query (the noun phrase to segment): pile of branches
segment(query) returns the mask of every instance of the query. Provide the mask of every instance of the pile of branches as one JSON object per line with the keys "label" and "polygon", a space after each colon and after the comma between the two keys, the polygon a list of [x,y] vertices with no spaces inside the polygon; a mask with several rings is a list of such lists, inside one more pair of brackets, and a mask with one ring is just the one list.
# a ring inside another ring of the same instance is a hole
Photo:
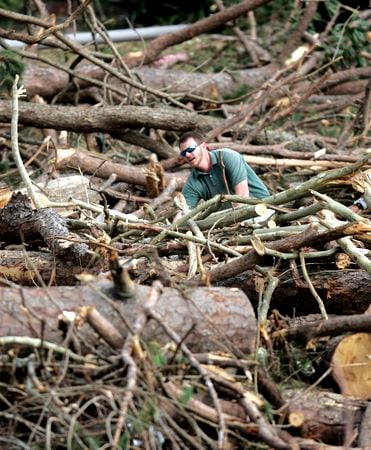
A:
{"label": "pile of branches", "polygon": [[[0,29],[1,38],[16,39],[34,47],[39,44],[75,55],[69,66],[29,50],[11,50],[36,65],[27,64],[22,79],[26,91],[18,86],[19,61],[7,53],[4,59],[12,85],[11,100],[0,100],[1,142],[6,182],[1,193],[0,229],[2,234],[1,263],[0,386],[0,442],[6,448],[172,448],[325,448],[370,446],[370,387],[365,374],[369,368],[370,237],[371,223],[366,212],[360,216],[349,208],[356,194],[371,199],[368,142],[370,99],[369,67],[354,67],[335,71],[335,60],[318,68],[341,6],[318,38],[305,33],[319,5],[311,1],[297,16],[293,13],[284,28],[289,37],[274,59],[253,36],[247,38],[236,25],[233,30],[253,63],[236,74],[185,73],[138,65],[155,62],[163,50],[218,27],[248,12],[254,35],[254,9],[267,1],[245,1],[227,9],[218,1],[220,11],[176,33],[152,40],[139,54],[121,55],[109,38],[88,1],[82,2],[64,23],[56,25],[40,1],[35,2],[37,17],[0,10],[7,19],[32,25],[32,32]],[[261,201],[221,194],[188,212],[180,191],[189,172],[175,149],[180,132],[198,128],[215,148],[227,146],[241,152],[266,182],[273,194]],[[81,47],[62,32],[81,13],[95,35],[102,37],[109,55],[98,47]],[[331,126],[334,114],[342,127],[336,137],[324,137],[315,132],[319,125]],[[229,103],[222,96],[247,85],[251,91]],[[302,39],[308,41],[300,59],[290,58]],[[295,124],[293,114],[315,114]],[[241,206],[219,211],[226,201]],[[367,10],[351,20],[369,20]],[[65,105],[72,100],[91,103],[78,106]],[[9,50],[9,43],[1,39],[0,46]],[[351,106],[353,115],[342,114]],[[183,217],[173,221],[180,210]],[[296,16],[296,27],[289,27]]]}

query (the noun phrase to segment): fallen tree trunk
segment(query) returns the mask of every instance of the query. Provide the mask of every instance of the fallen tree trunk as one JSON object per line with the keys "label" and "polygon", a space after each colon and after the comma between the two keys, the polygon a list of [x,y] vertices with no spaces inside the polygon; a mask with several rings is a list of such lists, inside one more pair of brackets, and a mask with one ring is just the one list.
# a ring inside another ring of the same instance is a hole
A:
{"label": "fallen tree trunk", "polygon": [[[114,294],[113,284],[109,279],[100,278],[89,284],[78,287],[74,286],[52,287],[46,290],[41,288],[1,288],[0,293],[0,312],[2,319],[0,326],[0,336],[26,336],[42,338],[53,343],[63,343],[63,334],[58,328],[58,315],[65,311],[77,311],[83,307],[93,307],[113,325],[124,337],[127,332],[126,323],[133,323],[138,315],[143,313],[143,308],[151,291],[151,286],[136,286],[135,300],[120,301]],[[225,288],[207,288],[197,287],[182,291],[171,288],[164,288],[154,310],[168,326],[172,327],[180,336],[186,337],[185,342],[194,351],[202,352],[226,348],[232,350],[253,351],[256,332],[256,322],[254,312],[246,295],[241,290]],[[163,344],[168,343],[168,336],[156,322],[150,321],[143,332],[143,337],[156,339]],[[86,323],[78,330],[84,337],[84,341],[96,346],[97,338]]]}
{"label": "fallen tree trunk", "polygon": [[[98,108],[86,107],[60,106],[20,102],[18,123],[22,125],[35,127],[41,129],[45,128],[70,131],[82,133],[106,132],[119,139],[128,140],[125,129],[149,128],[179,131],[187,131],[196,129],[205,132],[221,123],[221,119],[202,115],[170,107],[158,107],[154,108],[143,106],[113,106]],[[290,133],[286,132],[270,130],[264,130],[256,134],[251,142],[262,145],[270,145],[288,141],[287,148],[300,151],[316,151],[327,145],[317,137],[310,139],[303,137],[297,137]],[[0,101],[0,122],[11,122],[11,114],[10,101]],[[250,125],[245,125],[238,130],[240,138],[253,131],[254,127]],[[152,140],[141,138],[140,144],[154,151]],[[129,136],[129,141],[134,142],[133,135]],[[156,153],[160,153],[156,147]]]}
{"label": "fallen tree trunk", "polygon": [[[224,72],[218,73],[205,73],[187,72],[179,70],[167,70],[145,67],[133,71],[142,81],[145,85],[158,90],[171,88],[171,92],[190,96],[194,95],[217,100],[225,95],[235,91],[243,85],[252,89],[258,88],[278,70],[278,64],[270,64],[262,67],[236,71],[232,74]],[[48,99],[57,94],[69,84],[70,80],[69,74],[61,70],[41,64],[33,64],[28,66],[23,79],[29,98],[39,95]],[[78,69],[76,73],[81,76],[99,80],[103,78],[104,70],[96,66],[88,64]],[[355,93],[359,93],[364,90],[363,79],[367,80],[371,73],[369,68],[354,69],[353,76],[362,81]],[[76,78],[77,85],[81,88],[90,85],[85,80]],[[335,73],[328,79],[328,84],[337,80]],[[123,84],[116,81],[111,81],[116,86]],[[339,88],[336,92],[342,92]]]}
{"label": "fallen tree trunk", "polygon": [[[139,107],[130,105],[120,106],[106,106],[102,108],[59,106],[52,106],[45,104],[37,104],[26,102],[19,102],[19,123],[28,126],[39,128],[47,128],[87,133],[99,131],[114,132],[121,132],[125,127],[134,128],[149,127],[167,130],[185,131],[199,127],[204,128],[209,126],[209,120],[197,114],[173,108],[158,107],[154,108],[143,106]],[[0,122],[10,122],[12,117],[10,101],[0,101]]]}
{"label": "fallen tree trunk", "polygon": [[[54,166],[59,170],[70,169],[80,170],[84,173],[94,174],[96,176],[107,179],[114,173],[117,181],[123,181],[127,183],[136,185],[147,186],[146,167],[140,168],[123,164],[114,163],[100,155],[92,155],[91,153],[71,148],[72,149],[59,149],[57,152],[57,158]],[[181,190],[186,178],[184,175],[176,174],[164,174],[165,184],[169,184],[172,179],[176,179],[177,188]]]}
{"label": "fallen tree trunk", "polygon": [[[171,86],[172,93],[181,93],[185,95],[198,95],[207,98],[218,100],[214,93],[218,93],[221,97],[227,93],[235,91],[239,86],[244,85],[253,88],[259,87],[265,81],[271,77],[277,68],[273,65],[243,70],[231,74],[223,72],[219,73],[191,73],[179,70],[167,70],[145,67],[133,71],[145,84],[156,89],[167,89]],[[68,73],[42,64],[29,64],[23,79],[29,99],[36,95],[50,99],[68,86],[70,78]],[[103,78],[105,71],[95,65],[85,65],[77,70],[78,75],[99,80]],[[76,82],[81,89],[92,84],[81,79],[76,78]],[[111,79],[110,82],[116,86],[123,84]]]}
{"label": "fallen tree trunk", "polygon": [[271,250],[285,253],[297,251],[304,247],[308,247],[322,245],[333,240],[335,240],[352,233],[357,235],[357,226],[349,226],[347,224],[328,231],[319,232],[315,225],[310,225],[303,231],[299,233],[270,243],[265,246],[258,252],[253,248],[243,255],[223,265],[217,266],[208,273],[209,281],[213,283],[232,277],[249,269],[251,269],[263,259]]}

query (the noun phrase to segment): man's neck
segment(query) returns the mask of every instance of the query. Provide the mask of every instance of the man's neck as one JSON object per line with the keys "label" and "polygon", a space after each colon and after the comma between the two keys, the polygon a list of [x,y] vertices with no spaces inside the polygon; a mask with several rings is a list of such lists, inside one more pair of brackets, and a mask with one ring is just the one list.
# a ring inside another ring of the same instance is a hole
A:
{"label": "man's neck", "polygon": [[208,151],[206,149],[203,154],[203,156],[199,166],[196,168],[200,171],[206,173],[210,172],[211,168],[211,157]]}

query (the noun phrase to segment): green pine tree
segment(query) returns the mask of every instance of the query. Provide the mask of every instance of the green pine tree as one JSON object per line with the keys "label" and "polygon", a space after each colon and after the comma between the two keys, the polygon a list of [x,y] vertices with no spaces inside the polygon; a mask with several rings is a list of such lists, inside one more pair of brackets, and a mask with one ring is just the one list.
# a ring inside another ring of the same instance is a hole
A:
{"label": "green pine tree", "polygon": [[18,74],[21,80],[21,78],[25,68],[25,64],[22,62],[17,54],[11,51],[5,51],[0,53],[0,92],[5,92],[10,93],[14,80],[15,76]]}

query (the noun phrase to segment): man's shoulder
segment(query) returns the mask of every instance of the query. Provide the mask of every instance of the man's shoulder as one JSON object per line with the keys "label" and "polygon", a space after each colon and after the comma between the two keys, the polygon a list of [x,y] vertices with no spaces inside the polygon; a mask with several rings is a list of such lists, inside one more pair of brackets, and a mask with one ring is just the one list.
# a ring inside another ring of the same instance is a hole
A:
{"label": "man's shoulder", "polygon": [[215,149],[214,149],[209,152],[216,155],[221,154],[223,155],[223,159],[225,157],[241,157],[241,154],[238,152],[230,148],[226,147],[225,148]]}

